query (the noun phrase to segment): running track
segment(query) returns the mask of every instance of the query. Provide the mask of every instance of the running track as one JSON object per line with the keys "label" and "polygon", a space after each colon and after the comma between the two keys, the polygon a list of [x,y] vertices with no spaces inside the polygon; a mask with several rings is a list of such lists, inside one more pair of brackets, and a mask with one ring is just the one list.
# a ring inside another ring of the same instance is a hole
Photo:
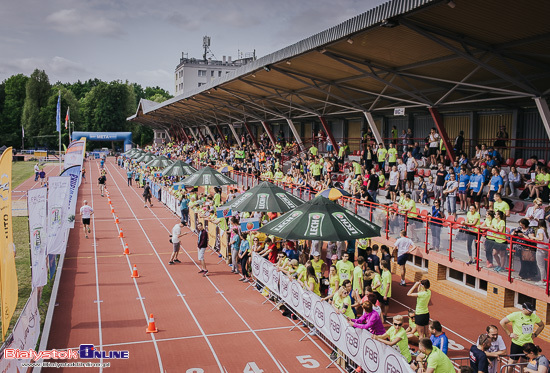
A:
{"label": "running track", "polygon": [[[133,369],[148,372],[185,372],[189,373],[212,372],[295,372],[323,370],[330,362],[328,358],[329,349],[315,336],[298,342],[305,332],[300,329],[289,330],[294,324],[277,311],[269,312],[273,307],[270,303],[262,304],[265,299],[257,292],[238,281],[238,276],[230,273],[229,268],[214,255],[206,255],[210,275],[207,279],[197,274],[196,255],[196,236],[192,234],[183,237],[180,259],[184,263],[171,266],[167,264],[171,251],[168,234],[179,219],[158,202],[153,208],[143,208],[141,189],[127,186],[125,173],[110,160],[106,163],[110,197],[125,238],[120,238],[106,198],[102,198],[95,183],[99,174],[96,161],[89,162],[87,169],[90,182],[81,186],[78,202],[79,208],[85,198],[94,209],[91,238],[85,239],[79,218],[70,236],[48,347],[58,349],[77,348],[81,344],[93,344],[103,350],[129,350],[129,360],[110,360],[109,372]],[[497,325],[499,321],[434,292],[430,309],[431,317],[440,320],[448,337],[452,340],[449,356],[454,357],[467,356],[470,345],[489,323]],[[405,314],[407,307],[414,307],[414,299],[406,297],[407,288],[398,286],[395,276],[390,314]],[[154,313],[158,334],[145,334],[149,313]],[[305,368],[297,358],[306,356],[313,359],[317,368]],[[131,269],[136,263],[141,278],[130,279]],[[131,256],[122,255],[124,243],[128,244]],[[550,345],[543,343],[540,347],[548,351]],[[342,371],[333,365],[329,371]],[[507,346],[510,340],[504,335]]]}

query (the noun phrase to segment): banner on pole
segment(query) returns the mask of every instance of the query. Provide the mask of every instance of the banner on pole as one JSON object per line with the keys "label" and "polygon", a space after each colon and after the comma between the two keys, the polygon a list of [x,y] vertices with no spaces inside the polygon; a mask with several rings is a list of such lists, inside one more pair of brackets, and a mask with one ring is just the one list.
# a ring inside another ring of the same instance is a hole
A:
{"label": "banner on pole", "polygon": [[48,182],[49,188],[47,203],[48,205],[48,231],[47,254],[61,254],[65,252],[66,246],[66,238],[69,227],[68,214],[68,209],[69,199],[65,197],[69,196],[70,182],[71,178],[68,176],[59,176],[55,177],[50,177]]}
{"label": "banner on pole", "polygon": [[61,176],[69,176],[70,178],[69,190],[68,199],[68,209],[67,213],[68,225],[69,228],[74,228],[76,207],[78,190],[81,180],[81,165],[75,165],[65,169],[61,174]]}
{"label": "banner on pole", "polygon": [[12,164],[12,147],[6,149],[0,157],[0,213],[2,221],[2,225],[0,237],[0,278],[1,300],[2,339],[3,341],[17,304],[18,296],[18,286],[15,263],[15,246],[13,242],[13,234],[12,213],[11,196],[12,190],[11,186]]}
{"label": "banner on pole", "polygon": [[72,141],[67,148],[66,153],[64,157],[64,169],[67,169],[75,165],[79,165],[82,166],[85,152],[86,144],[86,138],[81,138],[80,140]]}
{"label": "banner on pole", "polygon": [[29,189],[27,198],[29,218],[29,229],[31,249],[32,285],[33,289],[34,288],[46,285],[47,281],[47,250],[46,246],[48,241],[47,228],[48,223],[47,218],[47,188]]}

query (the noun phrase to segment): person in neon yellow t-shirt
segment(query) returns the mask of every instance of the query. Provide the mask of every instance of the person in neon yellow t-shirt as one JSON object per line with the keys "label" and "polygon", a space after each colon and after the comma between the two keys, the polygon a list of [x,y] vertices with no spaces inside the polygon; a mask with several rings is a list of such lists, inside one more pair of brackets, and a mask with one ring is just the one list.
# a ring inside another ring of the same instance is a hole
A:
{"label": "person in neon yellow t-shirt", "polygon": [[377,155],[378,163],[381,165],[385,162],[387,151],[385,148],[383,143],[380,143],[377,151]]}
{"label": "person in neon yellow t-shirt", "polygon": [[418,360],[424,360],[424,357],[426,362],[426,366],[423,372],[428,373],[447,373],[456,371],[451,360],[440,349],[435,346],[433,346],[431,340],[428,338],[422,338],[419,343],[419,350],[423,353],[418,356],[417,360],[410,365],[416,370],[419,364]]}
{"label": "person in neon yellow t-shirt", "polygon": [[353,274],[353,278],[352,282],[353,286],[353,290],[355,291],[362,297],[364,293],[363,281],[364,271],[364,266],[365,260],[363,256],[359,256],[357,261],[358,265],[354,267]]}
{"label": "person in neon yellow t-shirt", "polygon": [[398,152],[393,143],[391,143],[389,144],[389,148],[387,151],[387,159],[389,163],[389,167],[396,165],[397,160],[397,156]]}
{"label": "person in neon yellow t-shirt", "polygon": [[307,266],[306,267],[305,275],[305,279],[304,283],[306,288],[307,289],[312,292],[319,296],[321,296],[320,291],[320,282],[318,278],[316,276],[315,271],[312,265],[311,264]]}
{"label": "person in neon yellow t-shirt", "polygon": [[411,362],[411,355],[408,344],[408,339],[406,330],[403,327],[403,315],[396,315],[393,319],[393,325],[387,331],[384,335],[379,336],[373,335],[372,337],[377,340],[387,345],[392,346],[397,345],[401,353],[405,358],[408,364]]}
{"label": "person in neon yellow t-shirt", "polygon": [[[430,281],[426,279],[415,283],[412,288],[408,291],[407,296],[416,297],[415,321],[417,328],[419,338],[423,338],[429,336],[429,325],[430,319],[429,310],[428,306],[431,298]],[[417,293],[414,291],[418,289]]]}
{"label": "person in neon yellow t-shirt", "polygon": [[339,276],[342,281],[349,279],[351,281],[354,268],[354,267],[353,263],[349,261],[349,254],[345,252],[342,256],[342,260],[338,261],[336,264],[336,268]]}
{"label": "person in neon yellow t-shirt", "polygon": [[335,309],[346,317],[350,319],[354,318],[355,316],[353,312],[351,303],[351,299],[348,292],[344,286],[340,286],[340,288],[336,292],[329,296],[323,299],[324,300],[332,299],[332,304]]}

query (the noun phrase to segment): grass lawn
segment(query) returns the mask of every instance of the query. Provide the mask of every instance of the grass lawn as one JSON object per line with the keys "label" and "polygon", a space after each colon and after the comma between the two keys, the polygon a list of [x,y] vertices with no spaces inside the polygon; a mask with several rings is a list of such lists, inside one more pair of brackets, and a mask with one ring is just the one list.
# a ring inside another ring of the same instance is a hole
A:
{"label": "grass lawn", "polygon": [[[16,256],[15,261],[18,280],[18,304],[11,321],[7,336],[9,335],[29,297],[32,289],[30,259],[30,245],[29,238],[28,217],[13,217],[13,226],[14,242],[16,246]],[[41,318],[41,325],[43,325],[44,320],[47,310],[51,292],[52,282],[43,287],[43,291],[39,306]],[[33,165],[29,161],[31,173]]]}
{"label": "grass lawn", "polygon": [[33,162],[27,161],[29,162],[12,162],[12,188],[15,188],[34,174],[34,166],[37,162]]}

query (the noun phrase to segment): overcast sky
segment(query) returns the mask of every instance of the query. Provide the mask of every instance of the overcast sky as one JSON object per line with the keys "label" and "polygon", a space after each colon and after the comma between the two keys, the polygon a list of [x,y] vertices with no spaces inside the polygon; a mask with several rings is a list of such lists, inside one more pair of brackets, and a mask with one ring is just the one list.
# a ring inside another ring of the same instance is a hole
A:
{"label": "overcast sky", "polygon": [[1,0],[0,5],[0,82],[17,72],[30,75],[35,68],[46,70],[51,82],[71,82],[93,78],[105,80],[128,80],[146,86],[159,86],[174,94],[174,70],[183,51],[190,57],[202,58],[202,36],[211,36],[211,49],[216,59],[229,54],[236,60],[238,51],[251,52],[255,49],[259,58],[335,25],[385,2],[385,0],[274,0],[241,0],[237,1],[217,0],[196,1],[182,0]]}

